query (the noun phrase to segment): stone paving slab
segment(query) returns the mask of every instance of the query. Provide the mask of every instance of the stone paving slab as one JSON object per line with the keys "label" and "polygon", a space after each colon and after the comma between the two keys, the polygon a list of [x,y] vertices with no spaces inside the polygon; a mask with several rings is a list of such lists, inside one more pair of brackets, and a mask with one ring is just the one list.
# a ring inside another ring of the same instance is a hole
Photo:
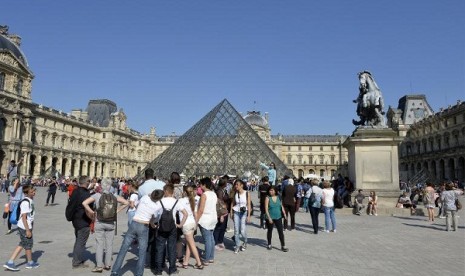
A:
{"label": "stone paving slab", "polygon": [[[296,214],[297,230],[285,232],[286,245],[290,249],[286,254],[278,249],[279,242],[276,230],[273,234],[273,243],[275,247],[270,251],[266,249],[266,231],[258,227],[257,211],[248,228],[249,244],[247,251],[234,255],[230,239],[233,233],[226,233],[226,251],[215,251],[215,263],[201,271],[192,269],[180,269],[180,275],[250,276],[255,275],[331,275],[335,276],[344,275],[465,275],[465,210],[460,210],[459,230],[455,232],[445,232],[445,219],[437,219],[434,224],[428,223],[425,217],[413,216],[356,216],[349,213],[336,211],[337,233],[328,233],[321,232],[317,235],[312,234],[310,226],[310,217],[308,213],[300,212]],[[33,271],[25,269],[25,257],[22,253],[16,263],[21,270],[14,275],[89,275],[95,260],[95,240],[91,234],[87,246],[90,269],[71,269],[71,254],[74,242],[74,231],[71,223],[66,221],[64,214],[67,197],[66,193],[57,192],[56,205],[45,207],[46,188],[38,188],[35,204],[37,210],[35,223],[33,257],[42,265]],[[19,238],[16,234],[4,235],[7,229],[5,220],[0,235],[0,262],[5,263],[18,243]],[[122,234],[127,228],[127,218],[123,211],[118,218],[118,236],[115,237],[113,254],[116,255],[122,240]],[[135,255],[128,253],[123,270],[125,275],[134,275]],[[6,201],[6,194],[0,194],[0,202],[2,206]],[[8,275],[13,272],[5,271],[1,267],[0,275]],[[324,215],[320,213],[320,225],[324,225]],[[152,275],[151,270],[145,269],[145,275]],[[200,249],[204,248],[203,244],[197,243]],[[201,242],[201,237],[197,235],[196,240]],[[255,194],[251,198],[257,202]],[[109,271],[102,274],[109,275]],[[192,259],[191,264],[196,262]]]}

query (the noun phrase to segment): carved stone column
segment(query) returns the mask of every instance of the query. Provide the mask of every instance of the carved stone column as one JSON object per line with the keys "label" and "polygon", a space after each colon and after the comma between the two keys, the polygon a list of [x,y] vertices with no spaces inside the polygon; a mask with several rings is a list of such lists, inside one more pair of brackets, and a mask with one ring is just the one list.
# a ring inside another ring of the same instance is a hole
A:
{"label": "carved stone column", "polygon": [[79,176],[77,177],[81,176],[79,174],[80,163],[80,159],[76,159],[76,161],[74,165],[74,176]]}
{"label": "carved stone column", "polygon": [[89,176],[88,171],[88,161],[86,160],[84,160],[82,168],[82,175],[86,175]]}
{"label": "carved stone column", "polygon": [[29,176],[30,160],[30,152],[27,151],[23,153],[23,163],[21,164],[20,171],[21,171],[20,174],[22,176]]}
{"label": "carved stone column", "polygon": [[95,162],[93,159],[91,162],[91,165],[89,169],[89,176],[93,177],[96,176],[95,169]]}
{"label": "carved stone column", "polygon": [[10,140],[15,140],[19,137],[17,135],[18,123],[18,118],[16,114],[13,117],[13,126],[11,134]]}

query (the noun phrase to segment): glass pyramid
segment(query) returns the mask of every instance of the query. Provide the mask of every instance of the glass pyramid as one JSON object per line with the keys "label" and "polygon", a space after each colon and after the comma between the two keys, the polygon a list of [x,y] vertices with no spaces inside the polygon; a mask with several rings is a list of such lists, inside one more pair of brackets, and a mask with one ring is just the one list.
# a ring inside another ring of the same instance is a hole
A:
{"label": "glass pyramid", "polygon": [[188,177],[194,176],[233,175],[240,177],[247,174],[252,174],[261,176],[266,174],[260,166],[259,162],[276,163],[277,177],[280,178],[286,174],[291,175],[290,171],[286,166],[258,135],[228,101],[224,99],[160,155],[150,163],[141,173],[148,168],[152,168],[158,178],[165,179],[174,171],[181,173]]}

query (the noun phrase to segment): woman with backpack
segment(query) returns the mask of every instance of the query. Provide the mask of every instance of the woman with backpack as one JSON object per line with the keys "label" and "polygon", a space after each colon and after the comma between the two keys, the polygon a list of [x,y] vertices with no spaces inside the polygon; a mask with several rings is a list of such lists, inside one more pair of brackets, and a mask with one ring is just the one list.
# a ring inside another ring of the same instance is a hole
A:
{"label": "woman with backpack", "polygon": [[229,194],[226,189],[227,184],[227,180],[224,178],[220,178],[218,182],[218,187],[216,191],[217,198],[219,203],[226,207],[224,214],[218,214],[218,219],[213,233],[215,242],[215,250],[224,250],[225,246],[224,245],[224,237],[228,223],[228,220],[230,204]]}
{"label": "woman with backpack", "polygon": [[[116,230],[117,212],[123,209],[123,208],[130,203],[121,196],[116,197],[112,194],[110,192],[112,181],[108,178],[104,178],[101,182],[101,192],[96,192],[90,197],[83,201],[82,205],[83,205],[89,218],[95,219],[95,225],[94,227],[96,243],[96,267],[91,271],[94,272],[100,273],[104,270],[110,270],[112,259],[113,245],[113,241]],[[95,212],[90,206],[90,205],[95,203]],[[118,211],[118,203],[124,204]],[[104,260],[104,252],[106,252]]]}
{"label": "woman with backpack", "polygon": [[321,203],[323,190],[318,186],[318,180],[314,178],[311,182],[311,188],[309,188],[306,194],[306,198],[308,198],[308,205],[311,217],[313,230],[314,230],[314,234],[318,234],[319,226],[319,215],[321,207]]}

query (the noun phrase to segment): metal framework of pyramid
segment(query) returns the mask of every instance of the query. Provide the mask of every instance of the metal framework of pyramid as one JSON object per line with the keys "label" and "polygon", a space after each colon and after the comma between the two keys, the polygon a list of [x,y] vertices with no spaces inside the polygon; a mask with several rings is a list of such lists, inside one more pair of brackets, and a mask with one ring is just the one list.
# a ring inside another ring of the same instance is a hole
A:
{"label": "metal framework of pyramid", "polygon": [[286,174],[290,175],[290,170],[266,144],[228,101],[224,99],[160,155],[147,165],[145,169],[152,168],[158,178],[165,179],[174,171],[181,173],[188,177],[194,176],[229,175],[235,175],[239,177],[249,172],[258,175],[264,175],[258,161],[269,163],[275,162],[278,179]]}

